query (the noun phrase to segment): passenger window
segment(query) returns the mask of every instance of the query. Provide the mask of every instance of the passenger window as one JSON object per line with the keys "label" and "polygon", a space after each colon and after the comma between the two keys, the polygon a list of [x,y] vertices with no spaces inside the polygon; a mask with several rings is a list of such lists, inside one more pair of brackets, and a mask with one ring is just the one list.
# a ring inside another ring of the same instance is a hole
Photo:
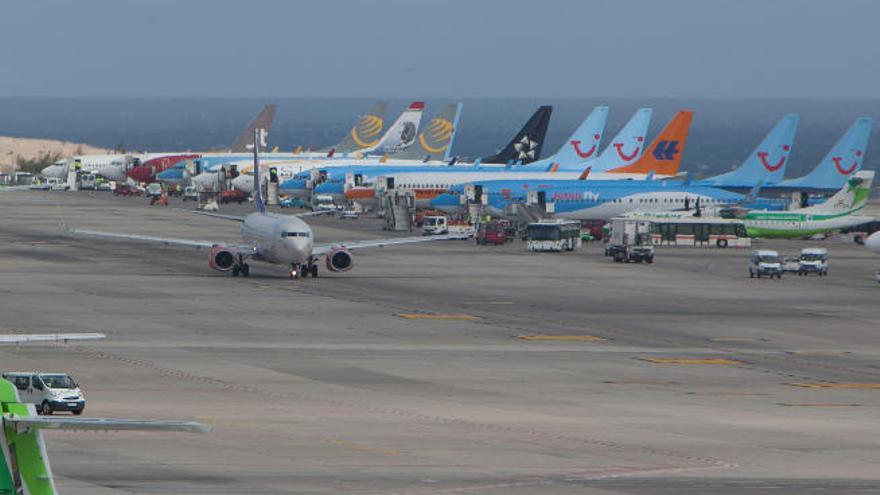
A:
{"label": "passenger window", "polygon": [[29,377],[15,377],[14,384],[16,388],[23,391],[27,390],[30,384],[30,380]]}
{"label": "passenger window", "polygon": [[42,390],[45,388],[44,387],[40,379],[36,374],[32,378],[33,388],[37,390]]}

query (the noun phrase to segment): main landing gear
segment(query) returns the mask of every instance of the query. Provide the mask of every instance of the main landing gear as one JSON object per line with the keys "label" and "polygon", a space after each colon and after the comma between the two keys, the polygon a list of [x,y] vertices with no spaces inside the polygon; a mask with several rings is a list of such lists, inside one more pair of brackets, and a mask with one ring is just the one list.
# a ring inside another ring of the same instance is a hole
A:
{"label": "main landing gear", "polygon": [[244,259],[242,255],[238,255],[238,262],[233,266],[232,271],[232,276],[237,277],[240,275],[244,277],[249,277],[250,272],[248,264],[244,262]]}

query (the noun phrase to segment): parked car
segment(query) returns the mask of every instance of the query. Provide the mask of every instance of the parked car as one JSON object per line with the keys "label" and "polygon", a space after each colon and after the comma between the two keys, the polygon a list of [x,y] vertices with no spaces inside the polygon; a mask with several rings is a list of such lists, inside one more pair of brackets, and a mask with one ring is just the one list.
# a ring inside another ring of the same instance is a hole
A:
{"label": "parked car", "polygon": [[139,187],[128,184],[117,184],[114,194],[118,196],[139,196],[143,194],[143,189]]}
{"label": "parked car", "polygon": [[500,245],[505,244],[508,240],[507,231],[506,233],[505,225],[499,222],[481,223],[475,237],[476,243],[479,245],[488,245],[486,244]]}

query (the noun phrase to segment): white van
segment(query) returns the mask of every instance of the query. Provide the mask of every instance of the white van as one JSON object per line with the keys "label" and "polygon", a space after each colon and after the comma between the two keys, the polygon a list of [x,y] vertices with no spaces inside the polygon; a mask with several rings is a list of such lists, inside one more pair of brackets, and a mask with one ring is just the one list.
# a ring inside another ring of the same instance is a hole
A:
{"label": "white van", "polygon": [[749,272],[750,278],[766,276],[780,278],[782,277],[782,261],[778,253],[772,250],[757,250],[752,253],[749,264]]}
{"label": "white van", "polygon": [[56,411],[69,411],[76,415],[82,414],[85,406],[85,400],[77,383],[70,375],[63,373],[6,372],[2,374],[3,378],[14,384],[18,391],[20,402],[34,404],[38,414],[45,414],[49,415]]}
{"label": "white van", "polygon": [[803,248],[799,260],[798,275],[805,275],[811,273],[815,273],[819,276],[823,276],[827,275],[828,267],[827,249],[823,248]]}

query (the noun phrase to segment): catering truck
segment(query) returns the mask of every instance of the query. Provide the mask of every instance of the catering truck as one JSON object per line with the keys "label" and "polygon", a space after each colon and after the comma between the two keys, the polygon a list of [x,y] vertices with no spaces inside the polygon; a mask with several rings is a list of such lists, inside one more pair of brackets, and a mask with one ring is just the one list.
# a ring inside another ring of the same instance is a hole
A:
{"label": "catering truck", "polygon": [[614,262],[621,262],[652,263],[654,258],[654,250],[652,236],[652,222],[643,219],[618,217],[611,219],[610,238],[605,250],[605,255],[613,258]]}

